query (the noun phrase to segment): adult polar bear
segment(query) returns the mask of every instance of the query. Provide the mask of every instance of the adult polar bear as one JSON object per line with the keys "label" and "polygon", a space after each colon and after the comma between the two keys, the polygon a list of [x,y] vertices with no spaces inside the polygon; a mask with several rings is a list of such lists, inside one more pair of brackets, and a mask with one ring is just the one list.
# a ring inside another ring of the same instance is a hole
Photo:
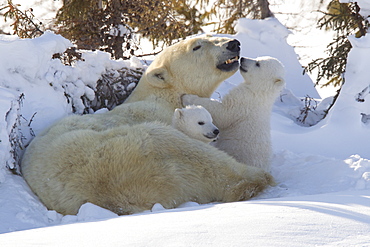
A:
{"label": "adult polar bear", "polygon": [[106,113],[101,114],[67,117],[54,125],[35,138],[27,149],[22,160],[22,171],[24,178],[46,206],[63,214],[76,214],[82,204],[89,202],[108,209],[118,214],[130,214],[150,209],[156,203],[160,203],[166,208],[172,208],[188,201],[195,201],[199,203],[208,203],[213,201],[228,202],[248,199],[256,194],[272,183],[272,177],[261,169],[241,164],[225,153],[211,146],[189,137],[170,126],[174,110],[181,107],[181,94],[196,94],[202,97],[209,97],[221,82],[238,70],[239,41],[226,38],[205,36],[182,41],[166,49],[155,58],[142,77],[137,87],[125,103]]}

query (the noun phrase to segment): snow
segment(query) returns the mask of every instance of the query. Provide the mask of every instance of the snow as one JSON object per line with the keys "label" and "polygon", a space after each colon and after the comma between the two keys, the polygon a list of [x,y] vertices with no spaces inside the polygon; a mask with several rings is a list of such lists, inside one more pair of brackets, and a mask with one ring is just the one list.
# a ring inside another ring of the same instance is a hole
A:
{"label": "snow", "polygon": [[[279,58],[287,70],[287,88],[282,97],[276,101],[271,120],[272,136],[274,153],[272,169],[277,185],[268,189],[256,198],[247,202],[200,204],[189,202],[175,209],[166,209],[156,203],[152,210],[129,216],[120,216],[90,203],[84,204],[77,215],[64,216],[52,210],[47,210],[32,192],[21,176],[12,174],[7,167],[16,167],[9,135],[19,136],[23,133],[26,143],[32,139],[31,129],[36,135],[53,122],[72,113],[72,105],[63,94],[66,87],[74,104],[79,106],[83,94],[92,96],[91,91],[100,75],[105,71],[124,67],[135,68],[141,65],[137,58],[127,61],[111,61],[108,54],[101,52],[83,52],[84,61],[77,62],[72,66],[66,66],[56,59],[51,59],[52,54],[62,51],[70,45],[69,41],[58,35],[48,32],[39,38],[22,40],[4,35],[0,36],[0,166],[0,246],[7,246],[232,246],[369,246],[370,214],[370,125],[362,121],[361,114],[370,114],[369,76],[370,39],[366,36],[359,39],[350,37],[353,48],[349,54],[346,81],[341,93],[327,117],[312,127],[304,127],[293,120],[303,105],[302,97],[308,94],[312,97],[319,97],[310,78],[303,74],[295,51],[286,41],[289,31],[275,19],[261,21],[242,19],[238,25],[238,32],[234,37],[242,42],[242,56],[253,57],[267,55]],[[224,82],[212,97],[221,97],[231,88],[241,82],[241,76],[235,75]],[[325,106],[332,99],[323,99],[321,108]]]}
{"label": "snow", "polygon": [[[241,56],[250,57],[254,58],[264,56],[269,56],[278,58],[285,66],[286,70],[286,76],[287,86],[296,96],[301,97],[308,95],[314,98],[320,98],[320,97],[314,86],[310,77],[306,74],[303,75],[303,69],[297,58],[297,55],[294,50],[293,47],[288,44],[286,38],[291,32],[285,27],[275,18],[269,18],[265,20],[253,20],[244,18],[240,19],[236,27],[237,33],[234,37],[242,42]],[[242,76],[238,73],[227,80],[238,83],[242,82]],[[215,91],[223,95],[229,90],[221,88],[221,92]],[[215,93],[212,97],[218,97]]]}
{"label": "snow", "polygon": [[370,194],[367,190],[367,193],[351,192],[332,193],[321,196],[316,195],[310,196],[287,197],[283,199],[272,199],[261,201],[235,202],[237,203],[204,205],[183,209],[174,209],[159,212],[112,218],[111,219],[50,227],[2,235],[0,242],[6,246],[105,246],[296,246],[368,246],[368,233],[370,229],[368,207],[370,200]]}
{"label": "snow", "polygon": [[308,95],[314,98],[318,98],[320,97],[308,75],[303,73],[303,69],[297,58],[297,55],[292,46],[289,46],[286,39],[291,32],[285,27],[275,18],[270,18],[266,20],[260,20],[240,19],[236,27],[238,33],[235,37],[240,40],[243,40],[244,45],[241,54],[242,56],[257,57],[264,56],[266,55],[278,58],[286,67],[286,76],[287,86],[296,96],[301,97]]}
{"label": "snow", "polygon": [[[292,45],[298,55],[300,63],[304,66],[306,66],[315,59],[320,58],[327,54],[322,54],[327,50],[327,46],[333,39],[335,35],[335,31],[324,30],[317,28],[317,21],[324,15],[319,11],[327,12],[327,6],[331,0],[313,0],[309,1],[297,0],[269,0],[271,10],[275,15],[277,19],[293,33],[287,37],[288,44]],[[319,85],[315,87],[322,98],[323,98],[335,95],[339,87],[329,86],[321,87]],[[317,68],[313,72],[308,74],[314,82],[317,78]],[[320,80],[320,85],[324,84],[329,81],[324,78]]]}

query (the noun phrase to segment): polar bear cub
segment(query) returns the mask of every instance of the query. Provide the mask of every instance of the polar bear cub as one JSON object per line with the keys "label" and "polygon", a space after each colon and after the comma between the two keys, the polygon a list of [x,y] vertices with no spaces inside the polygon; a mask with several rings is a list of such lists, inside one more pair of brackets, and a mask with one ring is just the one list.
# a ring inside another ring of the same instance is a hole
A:
{"label": "polar bear cub", "polygon": [[273,104],[285,84],[284,77],[285,71],[283,66],[277,59],[270,57],[260,57],[256,59],[241,58],[240,72],[244,80],[244,82],[235,87],[226,95],[222,98],[222,103],[205,98],[201,98],[195,95],[185,95],[182,97],[184,105],[193,104],[198,104],[203,106],[212,114],[214,122],[219,128],[221,133],[217,142],[215,142],[215,146],[231,155],[239,161],[248,165],[259,167],[269,171],[272,153],[270,130],[270,117]]}
{"label": "polar bear cub", "polygon": [[184,108],[180,109],[180,108],[175,109],[172,121],[172,126],[192,138],[208,143],[216,141],[219,133],[219,129],[213,124],[213,120],[211,115],[205,108],[201,106],[189,105]]}

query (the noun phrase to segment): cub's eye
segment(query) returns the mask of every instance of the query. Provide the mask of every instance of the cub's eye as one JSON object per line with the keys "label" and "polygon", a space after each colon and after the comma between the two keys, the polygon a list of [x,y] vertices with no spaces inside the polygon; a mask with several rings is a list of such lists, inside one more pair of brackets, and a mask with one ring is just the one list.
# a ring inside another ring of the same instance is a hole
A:
{"label": "cub's eye", "polygon": [[255,65],[258,67],[260,67],[260,63],[258,62],[257,61]]}
{"label": "cub's eye", "polygon": [[195,51],[201,48],[201,46],[199,45],[195,47],[194,46],[193,51]]}
{"label": "cub's eye", "polygon": [[204,125],[206,123],[202,121],[201,121],[197,123],[200,125]]}

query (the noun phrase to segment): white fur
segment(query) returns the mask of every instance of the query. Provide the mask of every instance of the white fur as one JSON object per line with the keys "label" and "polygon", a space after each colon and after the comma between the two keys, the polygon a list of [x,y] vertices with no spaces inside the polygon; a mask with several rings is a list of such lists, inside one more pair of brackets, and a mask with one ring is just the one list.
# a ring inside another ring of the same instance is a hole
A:
{"label": "white fur", "polygon": [[272,177],[261,169],[243,165],[225,153],[209,145],[193,139],[170,126],[175,108],[181,108],[181,95],[195,93],[203,97],[209,97],[221,82],[237,71],[238,63],[229,64],[231,58],[239,55],[238,49],[231,52],[230,48],[239,48],[232,39],[217,37],[196,37],[176,44],[165,49],[151,64],[142,77],[137,87],[126,101],[109,112],[99,114],[68,117],[58,122],[35,138],[28,147],[22,160],[22,173],[28,184],[46,206],[63,214],[76,214],[82,204],[89,202],[108,209],[119,214],[129,214],[151,209],[156,202],[168,209],[189,201],[208,203],[214,201],[228,202],[249,199],[272,183]]}
{"label": "white fur", "polygon": [[213,124],[213,120],[211,115],[204,107],[200,106],[191,105],[181,109],[179,108],[175,109],[175,110],[172,122],[172,126],[177,129],[181,131],[190,137],[204,142],[209,143],[217,140],[218,135],[219,131],[217,127]]}
{"label": "white fur", "polygon": [[284,85],[284,67],[278,60],[270,57],[262,57],[255,59],[242,58],[240,72],[244,79],[244,82],[234,88],[222,99],[222,103],[193,95],[183,95],[183,104],[198,104],[204,106],[212,115],[215,123],[220,129],[220,135],[218,140],[215,144],[216,147],[226,152],[236,158],[239,162],[269,170],[271,161],[272,152],[270,132],[270,119],[272,107],[274,102]]}

